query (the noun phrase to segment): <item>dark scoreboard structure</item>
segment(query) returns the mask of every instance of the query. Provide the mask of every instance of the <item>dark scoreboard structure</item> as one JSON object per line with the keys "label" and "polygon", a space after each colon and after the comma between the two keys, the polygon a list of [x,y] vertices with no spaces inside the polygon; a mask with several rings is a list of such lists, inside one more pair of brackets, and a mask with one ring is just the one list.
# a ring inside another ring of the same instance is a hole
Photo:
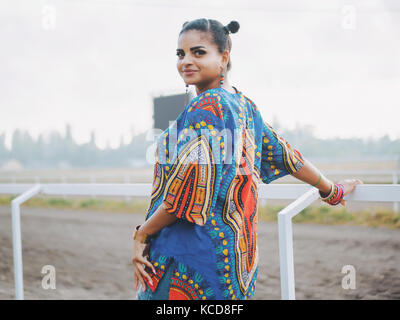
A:
{"label": "dark scoreboard structure", "polygon": [[[185,107],[185,94],[177,94],[175,95],[162,96],[153,98],[154,107],[153,110],[153,128],[161,129],[163,132],[169,126],[171,122],[175,121],[180,113],[184,111]],[[188,93],[188,103],[192,100],[194,96],[190,90]]]}

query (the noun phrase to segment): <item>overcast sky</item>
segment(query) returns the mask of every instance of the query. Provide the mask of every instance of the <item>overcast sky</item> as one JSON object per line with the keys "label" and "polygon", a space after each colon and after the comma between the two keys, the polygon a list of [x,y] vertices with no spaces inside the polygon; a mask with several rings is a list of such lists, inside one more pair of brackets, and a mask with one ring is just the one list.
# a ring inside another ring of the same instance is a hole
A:
{"label": "overcast sky", "polygon": [[232,1],[126,0],[82,0],[34,1],[2,0],[0,4],[0,134],[5,132],[9,145],[12,131],[17,128],[29,130],[33,136],[53,130],[64,132],[66,123],[71,124],[73,136],[79,143],[87,142],[93,129],[96,133],[98,147],[118,146],[122,134],[127,142],[131,134],[147,131],[152,125],[152,97],[161,94],[185,93],[185,86],[176,69],[176,53],[178,34],[184,21],[205,17],[220,20],[224,25],[235,19],[240,23],[240,31],[232,36],[232,70],[228,75],[230,82],[256,103],[266,121],[271,123],[275,116],[283,127],[294,128],[296,124],[313,126],[318,137],[378,137],[387,134],[393,139],[400,138],[400,1],[368,0],[357,1],[321,0]]}

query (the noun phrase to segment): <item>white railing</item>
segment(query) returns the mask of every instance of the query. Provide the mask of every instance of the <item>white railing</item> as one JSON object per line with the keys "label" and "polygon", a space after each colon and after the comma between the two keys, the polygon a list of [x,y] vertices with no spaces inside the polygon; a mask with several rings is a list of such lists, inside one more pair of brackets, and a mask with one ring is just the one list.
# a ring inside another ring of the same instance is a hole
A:
{"label": "white railing", "polygon": [[[11,184],[22,183],[32,183],[36,184],[41,183],[101,183],[129,183],[132,181],[137,180],[138,173],[122,173],[118,171],[114,172],[110,168],[110,172],[102,172],[84,173],[80,172],[74,173],[54,174],[35,172],[31,174],[14,172],[10,173],[3,171],[0,177],[0,184],[13,183]],[[394,184],[399,183],[400,169],[391,169],[389,170],[323,170],[324,175],[328,177],[335,176],[373,177],[375,176],[386,177],[385,181],[379,181],[379,183],[388,183],[391,179]],[[153,173],[152,168],[146,168],[151,174]]]}
{"label": "white railing", "polygon": [[[128,184],[137,179],[137,173],[123,173],[116,171],[118,172],[95,172],[86,174],[81,172],[75,173],[49,175],[47,174],[42,176],[38,173],[29,175],[21,173],[21,174],[14,173],[0,177],[0,184],[9,182],[13,184],[27,183],[42,184],[56,183],[67,184],[84,184],[89,183],[93,184],[102,183],[126,183]],[[324,175],[332,180],[336,181],[335,177],[344,177],[348,176],[353,177],[357,177],[361,179],[366,183],[377,183],[381,184],[388,183],[397,184],[399,183],[400,171],[397,169],[392,169],[390,170],[324,170]],[[393,211],[397,213],[399,212],[399,202],[393,202]],[[131,195],[126,195],[124,200],[128,203],[131,199]],[[92,198],[96,198],[95,192],[89,195]],[[381,178],[377,181],[372,177],[378,177]],[[58,194],[65,198],[67,194]],[[152,170],[149,174],[153,174]],[[289,180],[292,176],[288,176]]]}
{"label": "white railing", "polygon": [[[278,214],[279,245],[280,263],[281,287],[281,295],[282,299],[286,299],[295,300],[295,284],[294,271],[293,248],[292,218],[298,214],[302,210],[319,198],[318,189],[312,188],[300,197],[283,209]],[[396,202],[400,201],[400,184],[387,185],[369,184],[357,185],[355,191],[343,198],[347,201],[388,202]]]}
{"label": "white railing", "polygon": [[[83,195],[89,196],[94,194],[101,196],[143,196],[148,197],[151,193],[152,184],[136,184],[0,184],[0,194],[21,194],[12,201],[12,224],[14,267],[15,293],[17,299],[24,299],[21,237],[20,218],[20,205],[25,201],[38,194],[53,195]],[[281,292],[282,299],[295,299],[295,287],[293,249],[292,218],[305,208],[318,199],[318,189],[305,184],[260,184],[259,189],[259,199],[297,199],[278,213],[279,250],[280,260]],[[364,184],[358,186],[352,193],[345,197],[345,201],[400,202],[400,184],[394,184],[390,185]]]}

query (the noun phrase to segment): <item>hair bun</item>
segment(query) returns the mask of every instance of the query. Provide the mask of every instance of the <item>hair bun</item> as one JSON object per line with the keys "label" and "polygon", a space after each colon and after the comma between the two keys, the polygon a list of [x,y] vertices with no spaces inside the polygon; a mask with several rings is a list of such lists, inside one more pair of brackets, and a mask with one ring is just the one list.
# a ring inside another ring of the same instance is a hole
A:
{"label": "hair bun", "polygon": [[236,21],[231,21],[226,27],[229,31],[231,33],[235,33],[239,30],[240,26],[238,22]]}

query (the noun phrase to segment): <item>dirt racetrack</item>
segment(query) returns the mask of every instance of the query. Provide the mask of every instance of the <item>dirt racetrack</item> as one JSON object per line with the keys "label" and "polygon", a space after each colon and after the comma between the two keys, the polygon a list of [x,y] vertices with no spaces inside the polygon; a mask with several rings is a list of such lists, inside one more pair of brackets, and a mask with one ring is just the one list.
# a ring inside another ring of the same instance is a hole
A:
{"label": "dirt racetrack", "polygon": [[[21,216],[25,299],[135,299],[135,291],[133,283],[133,267],[131,263],[132,247],[131,233],[135,225],[143,222],[143,214],[105,213],[82,211],[66,211],[47,209],[38,209],[22,207]],[[396,230],[348,226],[331,226],[300,224],[295,224],[293,228],[294,236],[294,252],[296,287],[296,299],[400,299],[400,232]],[[277,223],[259,222],[259,233],[260,268],[257,280],[255,299],[280,299],[280,283]],[[14,299],[14,288],[11,225],[11,208],[2,206],[0,210],[0,299]],[[56,289],[43,289],[41,284],[43,275],[41,271],[44,265],[53,265],[56,270]],[[354,266],[356,273],[356,289],[342,289],[342,268],[345,264]]]}

